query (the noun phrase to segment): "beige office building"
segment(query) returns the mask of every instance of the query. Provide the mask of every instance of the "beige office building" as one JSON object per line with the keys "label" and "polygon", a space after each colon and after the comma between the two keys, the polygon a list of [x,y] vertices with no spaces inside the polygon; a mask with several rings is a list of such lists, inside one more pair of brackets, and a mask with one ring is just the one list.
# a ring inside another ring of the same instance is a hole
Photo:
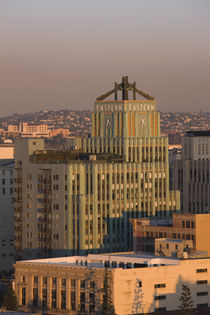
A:
{"label": "beige office building", "polygon": [[123,315],[161,311],[178,310],[180,304],[179,300],[182,292],[182,284],[187,285],[191,292],[194,308],[206,308],[210,303],[209,297],[210,269],[210,258],[196,259],[178,259],[143,256],[125,254],[94,255],[59,258],[17,262],[15,266],[15,289],[18,299],[18,304],[26,309],[30,306],[41,307],[44,309],[48,309],[50,313],[57,312],[57,314],[65,311],[71,314],[95,313],[101,309],[103,302],[103,296],[104,292],[103,287],[105,275],[105,266],[113,303],[116,314]]}

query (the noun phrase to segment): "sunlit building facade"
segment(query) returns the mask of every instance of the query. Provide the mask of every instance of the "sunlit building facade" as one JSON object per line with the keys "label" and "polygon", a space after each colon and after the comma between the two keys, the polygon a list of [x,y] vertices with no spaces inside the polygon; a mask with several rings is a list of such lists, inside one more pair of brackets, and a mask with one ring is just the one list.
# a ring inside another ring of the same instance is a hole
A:
{"label": "sunlit building facade", "polygon": [[[81,153],[70,151],[45,151],[43,139],[21,139],[16,142],[16,246],[20,256],[25,253],[27,258],[47,256],[81,254],[104,252],[125,251],[132,249],[132,227],[129,219],[147,217],[169,217],[175,212],[179,211],[179,191],[169,191],[168,141],[166,137],[160,137],[160,121],[156,106],[156,101],[147,94],[136,89],[134,84],[129,84],[126,76],[120,84],[115,84],[115,101],[104,101],[102,96],[96,100],[92,117],[91,137],[83,139],[82,149]],[[132,90],[134,100],[129,100],[125,91]],[[136,92],[148,99],[136,101]],[[123,99],[118,101],[117,96],[118,88],[123,94]]]}

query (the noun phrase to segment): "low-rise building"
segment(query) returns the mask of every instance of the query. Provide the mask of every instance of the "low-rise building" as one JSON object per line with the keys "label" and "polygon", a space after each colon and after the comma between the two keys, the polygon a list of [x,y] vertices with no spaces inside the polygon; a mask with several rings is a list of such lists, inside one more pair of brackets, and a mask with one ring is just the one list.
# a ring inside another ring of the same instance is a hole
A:
{"label": "low-rise building", "polygon": [[61,135],[63,137],[68,137],[70,133],[69,129],[59,128],[55,129],[51,129],[51,137],[58,136],[56,135]]}
{"label": "low-rise building", "polygon": [[155,240],[155,255],[157,256],[170,257],[170,256],[175,257],[185,258],[190,257],[194,257],[198,255],[198,254],[205,257],[208,256],[208,252],[196,252],[193,248],[193,242],[192,240],[172,239],[162,238],[158,238],[156,239]]}
{"label": "low-rise building", "polygon": [[0,145],[0,160],[5,159],[14,159],[14,144],[10,144],[12,143],[8,144],[3,143],[1,144]]}
{"label": "low-rise building", "polygon": [[208,307],[209,303],[210,262],[210,258],[196,259],[179,259],[142,256],[131,254],[111,254],[80,256],[58,258],[16,262],[15,267],[15,289],[18,299],[18,304],[26,309],[30,306],[48,309],[51,313],[55,312],[58,314],[66,311],[70,314],[84,314],[85,312],[91,314],[101,310],[105,293],[105,278],[109,286],[109,300],[112,300],[116,314],[122,315],[142,313],[149,313],[157,311],[173,311],[179,309],[180,301],[180,297],[182,293],[183,284],[188,286],[191,292],[194,308]]}
{"label": "low-rise building", "polygon": [[15,125],[11,124],[8,125],[7,129],[4,133],[5,136],[15,136],[13,135],[19,136],[25,138],[31,137],[46,138],[50,137],[51,133],[50,129],[49,129],[47,124],[37,124],[25,122],[20,122],[20,123]]}
{"label": "low-rise building", "polygon": [[168,219],[169,220],[151,219],[147,218],[141,219],[132,219],[133,229],[133,247],[135,252],[155,252],[155,238],[164,238],[181,240],[185,241],[192,241],[193,249],[197,251],[207,251],[210,256],[210,246],[209,242],[210,236],[210,214],[189,214],[186,213],[182,214],[173,214],[172,220]]}

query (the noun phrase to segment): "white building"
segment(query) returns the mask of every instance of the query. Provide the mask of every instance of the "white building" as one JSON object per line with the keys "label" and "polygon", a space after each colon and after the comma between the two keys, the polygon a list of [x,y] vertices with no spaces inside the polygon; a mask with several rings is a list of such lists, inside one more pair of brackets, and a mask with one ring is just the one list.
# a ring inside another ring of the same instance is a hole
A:
{"label": "white building", "polygon": [[51,132],[49,128],[48,130],[48,125],[46,124],[36,124],[32,123],[30,124],[26,122],[20,122],[19,125],[15,125],[9,124],[8,127],[7,133],[9,134],[16,133],[25,138],[32,137],[37,137],[46,138],[50,137]]}
{"label": "white building", "polygon": [[107,276],[112,299],[116,314],[121,315],[149,313],[156,311],[173,311],[179,309],[180,301],[179,301],[183,288],[183,284],[188,286],[191,292],[194,308],[203,308],[208,307],[210,303],[209,298],[210,290],[209,286],[210,280],[210,258],[196,259],[181,259],[163,258],[152,256],[143,256],[132,254],[119,253],[117,254],[107,254],[69,257],[26,261],[18,261],[15,266],[15,288],[18,299],[18,304],[26,309],[29,305],[46,308],[51,312],[56,311],[56,315],[68,310],[68,314],[74,314],[95,313],[100,310],[103,304],[104,294],[104,280]]}

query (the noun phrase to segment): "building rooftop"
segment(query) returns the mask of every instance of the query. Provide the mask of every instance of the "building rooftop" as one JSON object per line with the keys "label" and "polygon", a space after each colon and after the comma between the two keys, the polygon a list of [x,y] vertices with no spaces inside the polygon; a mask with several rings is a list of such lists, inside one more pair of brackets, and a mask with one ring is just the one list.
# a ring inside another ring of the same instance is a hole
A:
{"label": "building rooftop", "polygon": [[57,163],[55,164],[64,163],[69,163],[77,161],[79,162],[88,161],[93,162],[91,161],[98,162],[110,162],[123,163],[124,161],[124,157],[116,154],[108,153],[98,154],[88,153],[84,153],[76,151],[64,150],[66,151],[52,150],[45,150],[43,151],[37,151],[32,155],[30,157],[30,162],[33,163]]}
{"label": "building rooftop", "polygon": [[186,132],[186,136],[193,137],[209,137],[210,135],[210,130],[207,130],[203,131],[188,131]]}
{"label": "building rooftop", "polygon": [[156,241],[159,241],[169,243],[180,243],[180,244],[184,241],[181,239],[174,239],[170,238],[172,239],[166,238],[157,238]]}
{"label": "building rooftop", "polygon": [[175,258],[165,257],[160,257],[147,255],[135,254],[129,254],[119,253],[117,254],[90,254],[87,256],[81,256],[65,257],[45,259],[41,259],[25,261],[18,261],[17,264],[40,264],[44,265],[47,264],[54,265],[78,267],[101,268],[107,267],[110,268],[118,268],[129,269],[134,268],[153,267],[169,265],[179,265],[179,259]]}
{"label": "building rooftop", "polygon": [[8,166],[12,166],[13,168],[14,164],[14,159],[0,159],[0,166],[4,166],[2,167]]}

